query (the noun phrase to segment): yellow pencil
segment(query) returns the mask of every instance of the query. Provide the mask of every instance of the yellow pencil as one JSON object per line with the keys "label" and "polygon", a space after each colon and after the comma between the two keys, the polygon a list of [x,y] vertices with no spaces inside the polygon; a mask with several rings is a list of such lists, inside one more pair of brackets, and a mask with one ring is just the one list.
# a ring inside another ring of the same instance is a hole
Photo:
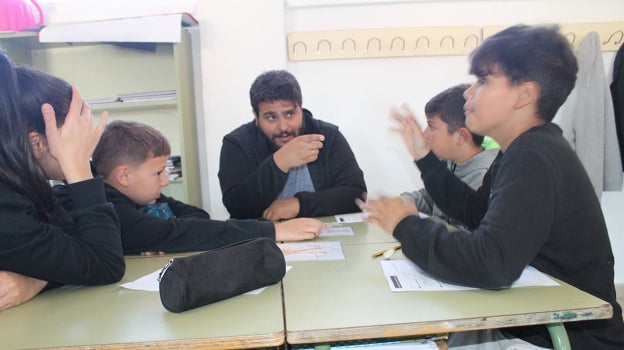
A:
{"label": "yellow pencil", "polygon": [[384,255],[386,252],[391,251],[395,251],[401,249],[401,245],[400,244],[390,248],[378,251],[372,254],[371,257],[374,258]]}

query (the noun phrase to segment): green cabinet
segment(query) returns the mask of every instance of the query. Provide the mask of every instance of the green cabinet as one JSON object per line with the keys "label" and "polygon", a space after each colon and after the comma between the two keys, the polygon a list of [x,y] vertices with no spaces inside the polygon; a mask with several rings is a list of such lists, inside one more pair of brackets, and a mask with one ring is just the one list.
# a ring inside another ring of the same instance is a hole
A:
{"label": "green cabinet", "polygon": [[[63,78],[80,89],[82,95],[90,103],[94,116],[99,117],[102,111],[109,111],[109,121],[120,119],[137,121],[151,125],[163,133],[170,142],[173,156],[180,156],[182,177],[174,180],[164,190],[165,194],[194,205],[201,206],[201,196],[199,170],[194,78],[200,76],[194,74],[193,55],[191,34],[187,28],[182,28],[180,43],[40,43],[36,33],[22,33],[0,34],[0,47],[18,64],[27,65]],[[160,96],[143,98],[144,95],[164,95]]]}

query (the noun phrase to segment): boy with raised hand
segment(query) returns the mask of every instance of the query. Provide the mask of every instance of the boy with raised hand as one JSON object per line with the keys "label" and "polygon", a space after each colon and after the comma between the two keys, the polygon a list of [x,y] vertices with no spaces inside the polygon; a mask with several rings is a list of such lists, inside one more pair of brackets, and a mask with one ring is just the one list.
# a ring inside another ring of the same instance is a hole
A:
{"label": "boy with raised hand", "polygon": [[[428,192],[444,212],[475,227],[470,234],[452,233],[443,225],[418,218],[416,207],[396,198],[381,198],[360,204],[362,209],[370,212],[370,220],[398,239],[406,256],[427,272],[448,282],[487,289],[509,288],[528,264],[611,304],[614,313],[611,319],[572,322],[564,323],[572,349],[624,349],[624,329],[621,307],[616,301],[614,283],[614,258],[601,208],[588,176],[578,158],[562,135],[561,128],[550,122],[574,86],[578,68],[575,56],[566,38],[554,27],[517,25],[504,30],[486,39],[471,55],[470,71],[478,79],[465,93],[466,126],[474,133],[491,136],[501,146],[501,152],[484,177],[483,185],[475,191],[455,177],[429,150],[413,115],[396,116],[405,134],[411,134],[414,147],[418,150],[416,160]],[[554,347],[546,326],[503,328],[496,332],[471,332],[450,334],[449,345],[451,349],[500,349]]]}
{"label": "boy with raised hand", "polygon": [[[481,145],[485,137],[473,133],[465,127],[465,117],[463,108],[465,101],[463,94],[470,86],[466,84],[460,84],[442,91],[428,101],[425,107],[425,113],[428,125],[424,133],[427,144],[436,157],[446,161],[448,168],[461,180],[472,188],[477,189],[482,183],[483,177],[498,153],[499,149],[492,149],[484,150]],[[455,226],[463,226],[462,222],[448,217],[435,203],[425,188],[415,191],[402,193],[401,197],[414,203],[420,212],[440,218]],[[417,159],[417,151],[412,144],[410,134],[404,140],[412,159]],[[393,110],[391,117],[401,119],[399,111]]]}
{"label": "boy with raised hand", "polygon": [[126,121],[114,121],[107,126],[93,154],[93,164],[97,172],[104,178],[107,199],[112,202],[120,220],[124,254],[149,254],[165,252],[199,251],[212,249],[243,240],[258,237],[266,237],[279,241],[295,241],[317,238],[325,224],[316,219],[304,218],[278,223],[249,220],[231,220],[225,221],[211,220],[208,213],[201,209],[184,203],[162,194],[162,188],[168,184],[166,165],[170,150],[169,142],[159,131],[145,124]]}

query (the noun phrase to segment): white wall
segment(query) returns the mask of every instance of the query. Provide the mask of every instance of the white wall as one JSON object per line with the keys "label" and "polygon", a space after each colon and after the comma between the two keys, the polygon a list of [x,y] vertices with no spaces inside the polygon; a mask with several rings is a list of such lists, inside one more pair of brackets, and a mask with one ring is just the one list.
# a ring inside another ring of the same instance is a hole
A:
{"label": "white wall", "polygon": [[246,1],[242,0],[201,0],[199,6],[198,20],[200,24],[204,117],[204,128],[206,143],[206,169],[201,170],[202,183],[208,187],[201,190],[204,206],[215,220],[230,217],[222,204],[217,172],[219,167],[219,155],[223,136],[244,122],[250,121],[253,117],[248,95],[249,87],[254,78],[264,70],[274,67],[284,67],[286,60],[285,51],[283,2],[279,0]]}
{"label": "white wall", "polygon": [[[510,25],[515,24],[609,22],[624,21],[624,3],[620,0],[582,1],[531,0],[447,1],[381,1],[359,5],[329,6],[294,6],[315,1],[291,1],[289,8],[281,0],[245,1],[221,1],[201,0],[200,25],[202,29],[202,55],[208,166],[205,170],[210,198],[203,203],[215,218],[224,218],[228,216],[221,202],[221,194],[216,176],[218,170],[219,152],[223,135],[252,118],[248,95],[249,86],[257,74],[267,69],[286,68],[298,78],[303,90],[303,104],[321,119],[338,124],[349,141],[364,172],[370,195],[397,194],[404,190],[422,187],[419,175],[398,139],[388,131],[387,111],[391,106],[406,102],[419,113],[429,98],[450,85],[472,81],[467,74],[468,61],[466,56],[387,58],[344,60],[288,62],[285,42],[287,33],[297,31],[399,27],[472,25]],[[624,206],[624,192],[613,192],[603,195],[603,206],[616,256],[616,283],[624,283],[624,217],[621,213]],[[614,53],[604,53],[605,67],[612,68]]]}

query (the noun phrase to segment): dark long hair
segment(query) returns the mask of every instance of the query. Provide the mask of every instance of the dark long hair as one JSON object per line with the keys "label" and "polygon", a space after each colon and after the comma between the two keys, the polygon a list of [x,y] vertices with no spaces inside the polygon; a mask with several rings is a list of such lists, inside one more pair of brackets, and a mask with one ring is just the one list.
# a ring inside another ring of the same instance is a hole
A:
{"label": "dark long hair", "polygon": [[[21,73],[29,70],[16,67],[4,53],[0,51],[0,182],[4,184],[33,201],[42,220],[53,223],[64,221],[61,219],[57,220],[50,215],[49,208],[54,200],[51,189],[44,171],[34,156],[28,137],[29,131],[38,131],[45,134],[45,128],[43,121],[43,117],[40,110],[41,102],[36,105],[31,100],[29,108],[37,108],[38,114],[30,112],[27,115],[23,109],[24,102],[29,101],[29,97],[21,98],[25,94],[29,95],[37,90],[23,89],[20,83]],[[63,121],[68,110],[60,111],[53,104],[57,117],[57,124],[59,115]],[[39,119],[39,126],[30,125],[29,120]],[[55,94],[60,94],[60,90],[56,90]]]}
{"label": "dark long hair", "polygon": [[55,112],[58,127],[63,125],[68,112],[72,97],[72,89],[71,85],[62,79],[29,67],[15,67],[15,71],[20,92],[18,99],[19,99],[19,105],[22,115],[22,119],[25,119],[29,131],[35,131],[45,135],[45,124],[41,110],[41,104],[46,103],[51,105]]}

